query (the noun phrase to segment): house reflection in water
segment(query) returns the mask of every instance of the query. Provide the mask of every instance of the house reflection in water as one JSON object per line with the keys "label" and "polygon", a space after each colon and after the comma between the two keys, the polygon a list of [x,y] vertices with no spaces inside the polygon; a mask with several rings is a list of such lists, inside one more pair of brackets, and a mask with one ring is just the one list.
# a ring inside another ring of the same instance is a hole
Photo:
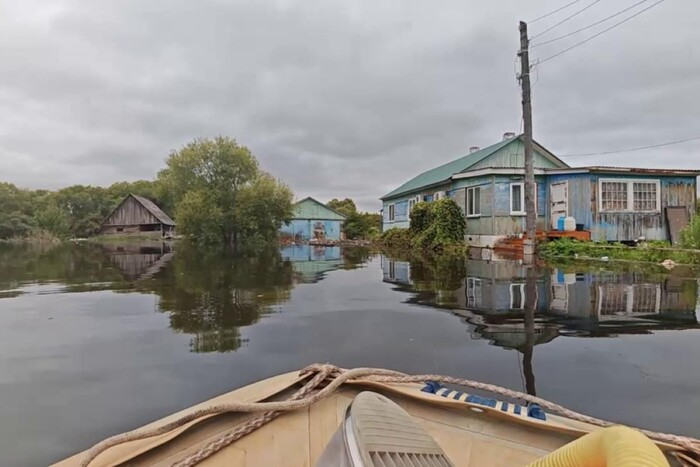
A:
{"label": "house reflection in water", "polygon": [[[537,339],[546,343],[560,333],[576,331],[580,335],[600,335],[616,333],[643,332],[647,329],[697,327],[698,285],[695,279],[671,275],[661,276],[639,272],[613,271],[579,272],[565,272],[555,269],[539,268],[536,280],[536,331],[548,335]],[[435,298],[450,293],[456,306],[453,311],[467,318],[470,323],[478,326],[477,332],[491,339],[496,329],[519,327],[526,300],[526,268],[516,262],[467,260],[467,275],[457,290],[434,290],[432,295],[418,294],[420,298],[412,301],[425,305],[441,307]],[[384,258],[382,262],[384,281],[408,286],[406,291],[413,291],[416,285],[411,273],[412,264],[405,261],[395,261]],[[516,349],[518,339],[514,339],[511,345],[501,339],[494,339],[494,344]]]}
{"label": "house reflection in water", "polygon": [[165,242],[145,245],[131,244],[104,244],[102,247],[107,255],[111,263],[115,265],[121,272],[127,280],[131,281],[144,280],[151,277],[171,261],[174,253],[170,244]]}
{"label": "house reflection in water", "polygon": [[294,275],[296,283],[316,283],[323,279],[326,273],[335,270],[339,269],[344,265],[344,261],[342,257],[340,247],[334,246],[318,246],[303,244],[289,246],[282,248],[281,253],[282,258],[290,262],[294,271]]}
{"label": "house reflection in water", "polygon": [[[632,333],[644,333],[659,329],[680,329],[700,327],[700,301],[698,297],[698,283],[695,279],[671,274],[659,276],[637,272],[604,271],[586,272],[563,272],[556,269],[542,268],[528,278],[527,268],[514,261],[496,261],[466,260],[466,276],[458,283],[434,278],[429,282],[413,273],[416,266],[425,269],[422,265],[382,258],[384,281],[397,285],[397,289],[413,294],[407,302],[449,310],[463,319],[473,338],[487,339],[493,345],[521,352],[527,392],[536,394],[532,366],[534,346],[548,343],[560,335],[572,335],[593,337]],[[451,284],[449,288],[426,290],[426,284]],[[527,296],[527,290],[532,290],[536,295],[529,310]],[[435,267],[433,272],[453,269]]]}
{"label": "house reflection in water", "polygon": [[[695,279],[672,275],[656,275],[637,272],[604,271],[588,272],[565,272],[555,269],[539,268],[534,288],[536,292],[534,332],[534,344],[544,344],[562,334],[573,334],[581,336],[599,336],[630,333],[642,333],[657,329],[680,329],[698,326],[700,315],[698,300],[698,284]],[[527,268],[513,261],[494,261],[466,260],[467,275],[458,288],[450,290],[432,290],[430,294],[425,294],[425,283],[416,283],[410,262],[382,259],[384,281],[396,284],[403,290],[415,293],[409,302],[441,308],[447,308],[475,327],[469,332],[475,337],[488,339],[495,345],[510,349],[522,350],[526,341],[524,315],[526,304]],[[446,295],[450,295],[452,300],[446,300]]]}

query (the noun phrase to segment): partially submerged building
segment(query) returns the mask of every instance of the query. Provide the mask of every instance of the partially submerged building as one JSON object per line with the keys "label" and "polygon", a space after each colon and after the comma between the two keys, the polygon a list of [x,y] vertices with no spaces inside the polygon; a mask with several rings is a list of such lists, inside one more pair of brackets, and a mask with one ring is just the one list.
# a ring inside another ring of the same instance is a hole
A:
{"label": "partially submerged building", "polygon": [[[572,167],[535,141],[533,147],[536,189],[537,231],[555,231],[559,217],[574,217],[578,229],[589,232],[593,241],[633,241],[642,238],[649,240],[675,240],[680,229],[684,228],[695,213],[699,170],[654,169],[613,167]],[[471,246],[491,247],[505,238],[525,233],[524,168],[524,145],[522,136],[507,132],[501,141],[483,149],[472,147],[467,155],[422,173],[383,196],[383,230],[409,227],[410,212],[416,203],[450,197],[461,207],[466,217],[467,231],[466,240]]]}
{"label": "partially submerged building", "polygon": [[346,219],[346,217],[311,197],[308,197],[295,203],[294,208],[294,214],[291,222],[282,226],[279,233],[284,237],[288,237],[297,242],[307,242],[312,240],[319,241],[337,241],[341,239],[342,224]]}
{"label": "partially submerged building", "polygon": [[105,218],[100,227],[100,234],[151,234],[155,236],[170,236],[174,234],[175,222],[166,214],[152,201],[140,196],[130,194]]}

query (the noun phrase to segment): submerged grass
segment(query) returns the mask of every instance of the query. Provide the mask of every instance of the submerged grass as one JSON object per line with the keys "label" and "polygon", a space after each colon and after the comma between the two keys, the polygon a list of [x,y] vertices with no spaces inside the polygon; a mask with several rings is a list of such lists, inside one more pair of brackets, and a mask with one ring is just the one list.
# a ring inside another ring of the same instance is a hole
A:
{"label": "submerged grass", "polygon": [[640,243],[636,246],[629,246],[617,243],[584,242],[570,239],[560,239],[542,243],[538,247],[539,256],[544,259],[558,258],[608,260],[643,262],[654,263],[658,264],[669,259],[677,264],[683,264],[696,265],[700,264],[700,250],[674,248],[667,242],[656,241]]}

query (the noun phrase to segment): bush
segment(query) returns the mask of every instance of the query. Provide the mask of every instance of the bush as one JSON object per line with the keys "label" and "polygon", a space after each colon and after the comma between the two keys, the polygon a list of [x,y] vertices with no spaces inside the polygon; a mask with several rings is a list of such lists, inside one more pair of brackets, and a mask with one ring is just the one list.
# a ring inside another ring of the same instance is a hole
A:
{"label": "bush", "polygon": [[394,248],[407,249],[411,247],[412,243],[412,235],[409,229],[397,228],[392,228],[382,233],[379,238],[379,241],[386,246],[390,248]]}
{"label": "bush", "polygon": [[466,226],[466,222],[460,208],[453,200],[446,198],[435,202],[427,203],[422,202],[415,205],[410,213],[410,229],[391,229],[383,233],[379,240],[384,244],[393,248],[417,248],[429,250],[438,250],[450,245],[463,245]]}
{"label": "bush", "polygon": [[418,235],[420,233],[425,231],[429,226],[431,222],[432,211],[431,207],[431,203],[424,202],[420,202],[413,207],[410,213],[410,229],[414,235]]}
{"label": "bush", "polygon": [[690,224],[681,232],[680,247],[688,249],[700,249],[700,215],[696,215],[692,220]]}

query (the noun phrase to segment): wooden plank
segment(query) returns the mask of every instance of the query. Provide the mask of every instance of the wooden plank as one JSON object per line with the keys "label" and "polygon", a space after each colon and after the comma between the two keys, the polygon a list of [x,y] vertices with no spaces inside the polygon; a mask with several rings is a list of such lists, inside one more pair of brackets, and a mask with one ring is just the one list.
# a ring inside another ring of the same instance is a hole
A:
{"label": "wooden plank", "polygon": [[668,206],[666,209],[666,216],[669,234],[672,244],[677,245],[680,241],[680,232],[687,227],[690,221],[687,209],[683,206]]}
{"label": "wooden plank", "polygon": [[310,461],[314,464],[325,448],[328,442],[337,430],[342,419],[338,419],[337,412],[337,401],[333,398],[324,399],[313,405],[310,409],[309,432],[309,453]]}

